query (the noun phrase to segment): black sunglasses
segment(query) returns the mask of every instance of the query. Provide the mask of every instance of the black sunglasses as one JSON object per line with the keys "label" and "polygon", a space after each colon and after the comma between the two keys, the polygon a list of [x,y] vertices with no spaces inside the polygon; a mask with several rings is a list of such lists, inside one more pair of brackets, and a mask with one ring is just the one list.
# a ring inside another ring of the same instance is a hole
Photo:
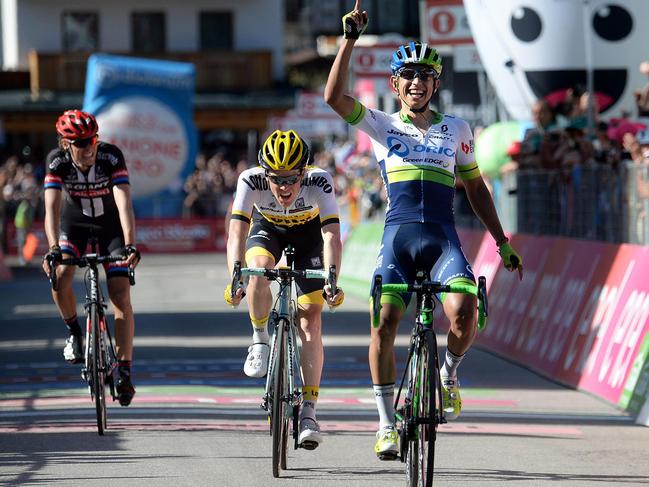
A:
{"label": "black sunglasses", "polygon": [[266,176],[270,181],[279,186],[288,186],[292,185],[296,183],[300,180],[302,176],[301,172],[297,174],[286,176],[280,176],[271,174],[266,171]]}
{"label": "black sunglasses", "polygon": [[428,81],[431,79],[437,79],[437,74],[434,69],[426,68],[415,69],[413,68],[402,68],[397,72],[397,76],[407,80],[414,80],[415,77],[419,77],[423,82]]}
{"label": "black sunglasses", "polygon": [[97,136],[93,136],[93,137],[81,139],[76,139],[78,140],[71,141],[71,144],[78,148],[85,148],[96,143],[98,138]]}

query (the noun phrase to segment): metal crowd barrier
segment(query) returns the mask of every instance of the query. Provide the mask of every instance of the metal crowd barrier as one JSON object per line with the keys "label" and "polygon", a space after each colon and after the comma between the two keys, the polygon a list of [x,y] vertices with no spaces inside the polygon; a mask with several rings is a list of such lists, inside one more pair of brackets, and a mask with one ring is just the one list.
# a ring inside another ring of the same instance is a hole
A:
{"label": "metal crowd barrier", "polygon": [[[506,174],[494,183],[494,198],[502,223],[506,230],[511,232],[544,235],[622,243],[649,244],[649,167],[626,161],[616,167],[600,164],[579,166],[568,170],[521,170]],[[456,205],[457,225],[474,227],[462,224],[471,218]]]}

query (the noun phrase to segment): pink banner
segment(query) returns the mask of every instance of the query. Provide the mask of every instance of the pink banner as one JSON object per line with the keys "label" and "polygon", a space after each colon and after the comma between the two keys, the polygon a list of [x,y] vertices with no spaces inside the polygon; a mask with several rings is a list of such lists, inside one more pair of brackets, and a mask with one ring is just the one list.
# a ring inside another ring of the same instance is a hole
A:
{"label": "pink banner", "polygon": [[[212,218],[172,219],[136,219],[136,239],[138,247],[142,252],[149,253],[182,252],[220,252],[225,251],[225,221],[223,217],[216,217]],[[48,245],[43,228],[43,222],[35,222],[30,230],[38,239],[39,244],[35,255],[39,258],[47,252]],[[11,222],[7,228],[8,253],[13,255],[17,254],[15,232],[15,228]]]}
{"label": "pink banner", "polygon": [[466,255],[473,264],[476,275],[486,275],[488,284],[490,311],[487,329],[478,335],[478,343],[502,355],[515,360],[561,382],[586,390],[617,404],[644,336],[649,332],[649,282],[644,271],[649,267],[649,248],[632,245],[620,245],[523,235],[514,236],[511,242],[524,258],[524,280],[519,282],[517,274],[504,271],[492,239],[487,233],[465,230],[460,232]]}

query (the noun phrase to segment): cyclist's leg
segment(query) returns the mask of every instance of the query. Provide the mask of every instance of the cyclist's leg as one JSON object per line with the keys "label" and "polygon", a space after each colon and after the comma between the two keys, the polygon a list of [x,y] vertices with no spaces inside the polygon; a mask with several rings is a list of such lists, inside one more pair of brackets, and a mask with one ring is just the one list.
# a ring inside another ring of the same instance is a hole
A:
{"label": "cyclist's leg", "polygon": [[[81,326],[77,314],[77,301],[72,285],[76,266],[57,266],[57,273],[58,283],[56,291],[52,290],[53,299],[68,330],[69,334],[63,353],[65,360],[71,363],[81,363],[83,359],[83,336],[84,330]],[[80,257],[79,249],[85,248],[86,239],[83,231],[69,231],[73,229],[65,228],[62,221],[62,231],[59,240],[59,244],[64,258],[69,257]]]}
{"label": "cyclist's leg", "polygon": [[299,325],[298,329],[302,343],[302,348],[300,356],[302,373],[304,381],[302,389],[303,401],[300,413],[300,435],[298,441],[301,445],[309,442],[311,449],[317,447],[322,441],[320,430],[316,417],[316,408],[319,395],[320,383],[324,357],[321,329],[321,316],[323,300],[322,293],[322,285],[316,290],[298,297],[298,313]]}
{"label": "cyclist's leg", "polygon": [[[115,350],[118,361],[118,376],[116,386],[116,391],[120,405],[126,406],[130,404],[135,393],[135,389],[132,382],[131,369],[132,365],[134,330],[135,326],[134,313],[131,302],[130,285],[127,266],[117,263],[103,265],[106,273],[109,298],[113,306],[115,330]],[[107,225],[105,234],[101,235],[99,239],[99,249],[101,254],[122,255],[124,244],[121,228],[117,229],[113,226]]]}
{"label": "cyclist's leg", "polygon": [[[272,295],[269,281],[264,278],[251,276],[247,288],[247,294],[251,324],[253,329],[252,345],[248,348],[248,352],[244,366],[244,373],[250,377],[262,377],[266,375],[270,350],[269,343],[268,321],[272,303]],[[245,258],[247,267],[273,268],[281,255],[281,248],[279,240],[272,226],[266,225],[260,221],[254,221],[247,241]]]}
{"label": "cyclist's leg", "polygon": [[[300,430],[299,443],[312,449],[318,446],[322,439],[319,426],[316,419],[316,407],[319,395],[319,390],[324,357],[322,338],[322,320],[321,315],[324,302],[323,294],[324,280],[297,278],[296,283],[298,299],[298,332],[301,338],[302,346],[300,357],[302,373],[304,382],[302,390],[303,394],[303,401],[300,413]],[[295,232],[288,239],[295,249],[295,267],[299,269],[323,269],[322,257],[323,245],[320,222],[316,219],[303,226],[300,233]]]}
{"label": "cyclist's leg", "polygon": [[[443,304],[443,309],[451,325],[448,334],[447,347],[441,371],[444,401],[447,419],[454,419],[460,414],[461,402],[457,372],[460,363],[469,349],[475,337],[476,329],[476,314],[477,302],[475,296],[451,293],[439,297]],[[464,281],[475,285],[475,279],[472,269],[463,253],[456,232],[452,226],[444,227],[446,238],[446,249],[436,265],[433,272],[434,279],[447,284],[453,282]]]}
{"label": "cyclist's leg", "polygon": [[[393,293],[383,293],[381,297],[382,310],[381,310],[379,328],[371,328],[371,336],[369,350],[369,363],[377,407],[379,414],[379,429],[375,446],[375,452],[380,459],[395,459],[398,453],[398,435],[395,429],[394,388],[396,377],[396,363],[394,351],[394,343],[399,324],[411,296]],[[414,239],[407,238],[412,227],[404,226],[387,226],[384,231],[381,250],[377,260],[375,275],[380,274],[384,283],[404,283],[411,279],[413,258],[411,245]]]}

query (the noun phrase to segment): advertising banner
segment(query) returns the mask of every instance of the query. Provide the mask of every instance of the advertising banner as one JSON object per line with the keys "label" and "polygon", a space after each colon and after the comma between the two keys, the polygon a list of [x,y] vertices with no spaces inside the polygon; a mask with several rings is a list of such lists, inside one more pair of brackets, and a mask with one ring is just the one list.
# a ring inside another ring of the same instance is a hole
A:
{"label": "advertising banner", "polygon": [[[488,233],[474,230],[458,230],[464,251],[477,276],[484,275],[487,279],[490,311],[487,328],[477,334],[476,343],[496,353],[524,365],[554,380],[592,393],[637,415],[641,425],[649,422],[649,283],[646,279],[646,270],[649,266],[649,247],[626,244],[622,245],[527,235],[511,236],[512,244],[524,258],[524,279],[520,281],[517,274],[508,272],[504,269],[492,237]],[[341,279],[352,293],[367,297],[383,226],[377,224],[356,227],[345,244]],[[435,325],[444,330],[444,320]]]}
{"label": "advertising banner", "polygon": [[[211,218],[196,218],[184,219],[176,218],[154,219],[136,219],[136,241],[139,249],[144,253],[204,252],[225,252],[225,219],[221,216]],[[30,231],[37,237],[38,244],[33,260],[39,260],[49,250],[42,220],[34,223]],[[15,226],[10,222],[7,227],[8,254],[17,255]]]}
{"label": "advertising banner", "polygon": [[[164,216],[176,216],[180,214],[180,198],[165,198],[165,196],[177,196],[182,190],[184,180],[194,167],[197,147],[196,133],[192,115],[192,102],[195,84],[195,71],[194,64],[98,54],[89,57],[83,109],[97,115],[100,140],[115,144],[123,151],[129,171],[130,183],[137,217]],[[155,207],[152,201],[154,197],[157,201]]]}

